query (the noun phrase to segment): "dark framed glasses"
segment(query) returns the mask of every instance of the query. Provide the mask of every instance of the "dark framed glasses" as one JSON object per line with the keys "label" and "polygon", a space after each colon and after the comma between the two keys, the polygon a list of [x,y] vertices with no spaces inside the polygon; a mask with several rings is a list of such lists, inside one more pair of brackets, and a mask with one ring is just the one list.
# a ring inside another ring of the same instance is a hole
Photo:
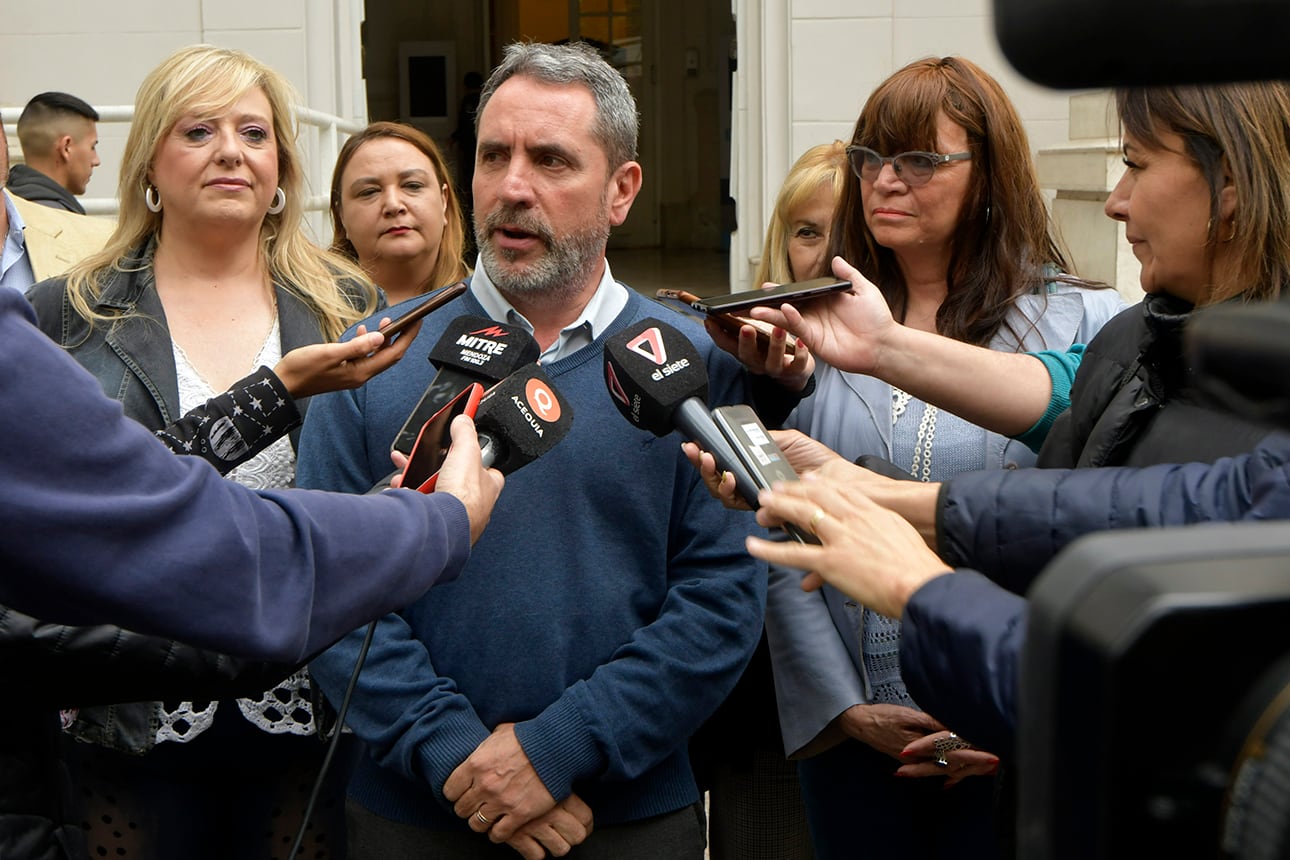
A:
{"label": "dark framed glasses", "polygon": [[913,151],[886,157],[869,148],[857,145],[849,145],[846,150],[851,169],[858,178],[872,182],[878,178],[884,164],[891,163],[897,177],[910,186],[921,186],[930,180],[938,166],[954,161],[971,160],[971,152],[962,152],[947,154]]}

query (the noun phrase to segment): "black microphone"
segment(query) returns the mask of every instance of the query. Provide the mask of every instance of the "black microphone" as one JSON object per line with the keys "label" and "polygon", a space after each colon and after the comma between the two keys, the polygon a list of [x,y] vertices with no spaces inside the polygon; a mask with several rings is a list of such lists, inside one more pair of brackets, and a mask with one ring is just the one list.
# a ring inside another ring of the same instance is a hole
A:
{"label": "black microphone", "polygon": [[[402,473],[402,486],[426,493],[435,492],[438,474],[452,444],[451,424],[457,415],[464,414],[473,418],[484,468],[494,467],[507,475],[545,454],[567,435],[573,420],[573,408],[556,390],[538,364],[531,364],[510,375],[485,392],[479,383],[472,383],[424,424]],[[389,486],[388,478],[381,486]]]}
{"label": "black microphone", "polygon": [[617,408],[629,421],[662,438],[677,428],[691,441],[713,455],[719,469],[733,473],[739,494],[755,508],[758,491],[756,483],[714,421],[705,401],[708,393],[708,378],[706,368],[697,350],[689,340],[676,329],[657,319],[649,318],[609,338],[605,345],[605,381]]}
{"label": "black microphone", "polygon": [[[758,488],[769,488],[777,480],[793,480],[798,477],[750,407],[740,404],[709,411],[706,402],[708,383],[707,370],[695,346],[676,329],[656,319],[647,319],[605,341],[605,381],[616,406],[629,421],[661,437],[676,428],[714,457],[718,469],[733,474],[738,493],[753,509],[759,508]],[[787,522],[783,530],[801,543],[819,543],[818,538]]]}
{"label": "black microphone", "polygon": [[474,417],[485,468],[494,467],[506,475],[544,455],[568,434],[573,418],[572,407],[552,384],[539,365],[530,363],[509,375],[486,392],[480,402]]}
{"label": "black microphone", "polygon": [[535,362],[541,353],[537,343],[527,331],[520,327],[478,316],[464,315],[449,323],[440,339],[428,355],[438,372],[394,439],[391,448],[406,454],[410,453],[424,424],[468,385],[474,381],[489,387],[521,367]]}

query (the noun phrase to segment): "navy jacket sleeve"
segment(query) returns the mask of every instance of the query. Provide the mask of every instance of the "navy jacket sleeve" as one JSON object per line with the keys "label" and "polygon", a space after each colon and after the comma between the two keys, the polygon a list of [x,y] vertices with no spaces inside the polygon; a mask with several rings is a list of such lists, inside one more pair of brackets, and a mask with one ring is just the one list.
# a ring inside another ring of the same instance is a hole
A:
{"label": "navy jacket sleeve", "polygon": [[962,474],[943,486],[938,507],[938,554],[950,565],[974,568],[1010,590],[1022,595],[1056,553],[1081,535],[1108,529],[1189,525],[1195,523],[1285,518],[1290,515],[1290,435],[1276,432],[1265,439],[1252,453],[1207,464],[1165,465],[1142,468],[1112,468],[1069,470],[1027,469]]}
{"label": "navy jacket sleeve", "polygon": [[[290,393],[272,370],[263,366],[234,384],[229,390],[212,398],[191,410],[179,419],[155,434],[175,453],[201,456],[223,475],[251,459],[302,422],[302,415]],[[257,401],[272,401],[274,409],[254,409],[253,404]]]}
{"label": "navy jacket sleeve", "polygon": [[0,543],[0,602],[50,621],[82,624],[108,622],[151,633],[167,635],[243,657],[298,663],[361,623],[411,602],[445,574],[456,575],[469,554],[469,525],[463,505],[453,497],[392,490],[371,499],[293,490],[255,493],[226,480],[199,458],[174,456],[141,426],[125,418],[119,404],[105,396],[95,380],[34,326],[31,308],[17,291],[0,291],[0,508],[5,531]]}
{"label": "navy jacket sleeve", "polygon": [[1008,592],[974,571],[963,570],[930,580],[911,597],[903,617],[900,652],[901,675],[914,698],[928,713],[974,744],[1004,756],[1012,752],[1015,735],[1019,663],[1026,631],[1024,599]]}

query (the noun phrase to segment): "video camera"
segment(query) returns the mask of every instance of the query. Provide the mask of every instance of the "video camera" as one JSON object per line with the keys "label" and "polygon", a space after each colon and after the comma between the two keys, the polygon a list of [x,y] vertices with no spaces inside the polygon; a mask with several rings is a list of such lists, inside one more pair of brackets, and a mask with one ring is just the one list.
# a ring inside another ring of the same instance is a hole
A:
{"label": "video camera", "polygon": [[[1050,564],[1029,592],[1030,612],[1019,709],[1018,778],[1018,853],[1022,858],[1290,857],[1290,605],[1290,521],[1100,534],[1076,542]],[[995,28],[1004,54],[1024,76],[1057,87],[1210,82],[1290,77],[1284,34],[1290,31],[1290,1],[1276,0],[994,0]],[[1290,427],[1290,304],[1278,302],[1206,309],[1189,322],[1188,347],[1203,398],[1234,413]]]}

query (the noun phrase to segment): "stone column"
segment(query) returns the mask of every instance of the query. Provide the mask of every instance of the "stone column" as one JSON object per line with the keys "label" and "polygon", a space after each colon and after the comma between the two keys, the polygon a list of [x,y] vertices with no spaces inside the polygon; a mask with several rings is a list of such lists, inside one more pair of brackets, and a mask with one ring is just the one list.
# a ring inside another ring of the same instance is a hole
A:
{"label": "stone column", "polygon": [[1048,193],[1056,193],[1052,203],[1053,217],[1071,255],[1071,263],[1078,275],[1112,284],[1131,302],[1139,301],[1143,295],[1139,280],[1139,266],[1126,239],[1123,225],[1106,217],[1104,207],[1107,197],[1124,171],[1113,95],[1106,90],[1070,96],[1070,143],[1041,149],[1037,161],[1040,184]]}

